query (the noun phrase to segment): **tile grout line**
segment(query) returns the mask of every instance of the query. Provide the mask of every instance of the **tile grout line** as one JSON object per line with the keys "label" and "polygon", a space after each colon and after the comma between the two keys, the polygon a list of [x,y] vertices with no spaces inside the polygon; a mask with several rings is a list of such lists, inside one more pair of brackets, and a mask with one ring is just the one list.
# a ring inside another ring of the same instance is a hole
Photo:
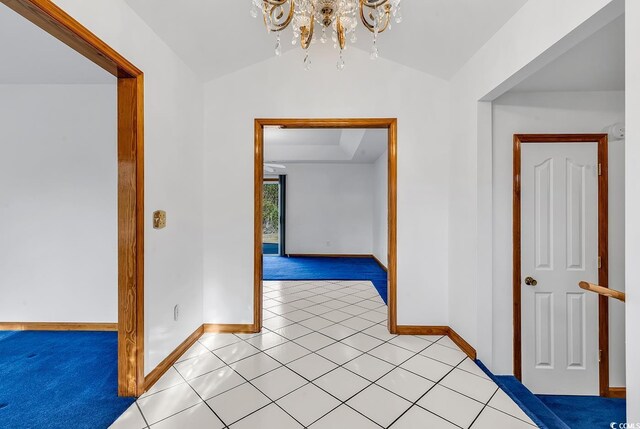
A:
{"label": "tile grout line", "polygon": [[[375,347],[367,351],[363,351],[359,349],[353,348],[361,353],[359,355],[347,361],[328,372],[311,380],[309,380],[286,365],[290,364],[290,363],[303,358],[311,354],[315,354],[323,358],[325,357],[313,351],[311,353],[299,358],[284,365],[290,370],[309,382],[307,384],[311,384],[328,394],[341,403],[337,407],[333,408],[310,424],[312,425],[329,414],[342,405],[344,405],[381,427],[384,427],[367,416],[350,406],[347,402],[365,390],[374,385],[410,403],[407,399],[384,387],[376,384],[379,380],[383,378],[391,372],[398,368],[400,368],[412,373],[430,382],[433,381],[414,373],[400,366],[430,347],[442,338],[442,336],[434,342],[420,338],[419,339],[429,344],[425,347],[416,352],[416,351],[406,349],[389,342],[398,337],[397,335],[393,335],[392,338],[385,340],[379,338],[368,334],[362,331],[370,329],[378,324],[377,322],[372,325],[364,329],[357,331],[350,335],[340,340],[334,342],[317,350],[318,351],[337,343],[341,343],[345,339],[354,336],[359,333],[363,334],[383,342]],[[342,368],[366,380],[369,384],[362,389],[358,391],[345,400],[343,401],[316,384],[315,381],[324,376],[338,369],[338,368]],[[343,366],[348,363],[365,355],[377,359],[393,366],[393,368],[383,374],[379,377],[372,381],[358,374]],[[397,365],[373,355],[368,354],[370,351],[380,347],[388,343],[414,354]],[[283,396],[285,397],[299,389],[299,388]],[[305,346],[299,345],[308,350]],[[341,322],[337,322],[334,324],[338,324]],[[315,330],[311,333],[319,331]],[[330,361],[335,364],[337,362]],[[347,344],[342,344],[351,347]],[[452,370],[456,368],[453,366]],[[357,315],[352,317],[358,317]],[[423,356],[423,357],[427,358],[429,357]],[[445,365],[449,366],[451,365],[445,364]],[[312,334],[310,333],[306,335]]]}
{"label": "tile grout line", "polygon": [[[273,400],[261,390],[250,381],[254,380],[259,377],[282,367],[283,365],[257,377],[250,380],[237,371],[223,360],[218,357],[212,350],[211,353],[223,362],[229,368],[245,380],[245,383],[249,384],[269,400],[270,402],[265,405],[254,410],[250,413],[228,425],[231,426],[272,404],[274,404],[298,423],[305,427],[305,426]],[[242,384],[226,391],[227,392],[243,385]],[[220,395],[216,395],[209,399],[210,400]],[[244,359],[241,359],[237,361],[231,363],[236,363]]]}
{"label": "tile grout line", "polygon": [[139,405],[136,398],[136,401],[133,402],[135,403],[137,408],[145,423],[147,428],[151,427],[150,426]]}
{"label": "tile grout line", "polygon": [[458,364],[457,366],[453,367],[427,390],[427,392],[423,393],[417,400],[412,403],[412,405],[393,421],[387,428],[390,428],[401,418],[412,408],[416,406],[424,410],[441,418],[455,426],[460,427],[460,426],[441,416],[432,411],[424,409],[417,403],[428,394],[432,390],[443,380],[457,368]]}
{"label": "tile grout line", "polygon": [[[379,426],[382,427],[382,426],[357,410],[345,403],[363,391],[368,388],[375,384],[377,381],[385,376],[390,372],[396,369],[398,366],[388,362],[375,356],[370,355],[367,353],[355,348],[360,354],[357,356],[339,365],[335,368],[328,372],[319,376],[312,380],[309,380],[288,366],[289,364],[312,354],[315,354],[320,357],[326,359],[324,356],[320,355],[313,351],[297,343],[293,339],[288,341],[293,342],[297,345],[311,352],[285,364],[278,360],[267,354],[269,356],[285,367],[299,376],[307,382],[306,384],[295,389],[289,392],[285,395],[278,399],[279,400],[310,384],[321,390],[340,402],[340,404],[321,416],[310,424],[310,425],[314,424],[321,419],[342,405],[344,405],[348,407],[359,414],[370,420]],[[314,383],[314,381],[320,378],[329,373],[334,371],[339,368],[342,368],[366,380],[369,384],[361,390],[350,396],[347,400],[343,401],[321,387]],[[388,364],[395,365],[392,369],[386,372],[381,376],[376,379],[375,381],[371,381],[363,377],[344,367],[344,365],[366,354],[371,357],[382,361]],[[338,341],[332,338],[334,342],[328,345],[317,350],[318,351],[337,343],[339,343],[343,340],[359,333],[362,333],[383,342],[374,348],[379,347],[387,343],[398,336],[394,336],[387,340],[383,340],[368,334],[364,333],[362,329]],[[414,357],[435,343],[430,341],[421,339],[423,341],[429,344],[418,352],[402,348],[408,351],[415,354],[409,358],[403,362],[403,363]],[[405,399],[395,393],[388,390],[383,387],[376,384],[376,386],[380,387],[401,398],[405,400]],[[373,324],[364,329],[369,329],[372,327],[377,325],[379,323],[373,323]],[[313,331],[303,336],[309,335],[315,332],[319,332],[316,330],[311,330]],[[245,340],[241,338],[242,341],[248,342],[248,340],[255,337],[252,337]],[[263,374],[255,378],[258,378],[272,371],[267,371],[269,372]],[[334,364],[338,364],[332,361],[327,359]],[[335,322],[334,324],[339,324],[339,322]],[[250,342],[249,345],[253,346]],[[352,317],[358,317],[357,315]],[[266,354],[264,350],[262,352]],[[343,344],[347,346],[349,345]],[[275,369],[279,369],[279,367]]]}
{"label": "tile grout line", "polygon": [[[490,381],[486,378],[465,370],[459,367],[469,358],[465,357],[454,366],[441,360],[422,354],[435,344],[451,350],[460,351],[459,347],[455,348],[443,343],[444,335],[435,335],[429,337],[439,337],[435,341],[417,336],[410,336],[424,342],[424,347],[419,343],[418,351],[390,342],[403,336],[389,334],[389,337],[383,335],[377,336],[372,333],[364,332],[380,326],[385,326],[386,313],[379,311],[385,305],[374,299],[379,297],[378,293],[368,297],[356,296],[367,291],[361,288],[351,290],[347,293],[330,289],[334,286],[340,286],[340,282],[327,281],[325,285],[323,281],[312,281],[289,286],[295,290],[282,287],[276,289],[272,287],[263,295],[263,301],[272,300],[279,303],[269,308],[282,307],[285,311],[280,314],[265,308],[269,313],[274,315],[262,320],[266,321],[277,316],[291,323],[287,325],[270,327],[265,326],[262,332],[250,335],[234,334],[223,334],[235,337],[237,341],[218,347],[210,348],[205,345],[201,338],[196,342],[207,351],[198,355],[185,359],[180,362],[187,362],[210,353],[224,365],[212,371],[208,371],[188,380],[173,366],[180,377],[197,395],[223,424],[226,429],[273,404],[303,427],[311,426],[344,405],[349,409],[380,427],[385,427],[351,406],[348,402],[365,390],[374,386],[399,398],[408,403],[409,407],[390,423],[387,428],[392,426],[410,410],[416,407],[445,420],[450,421],[443,417],[417,404],[437,385],[484,405],[472,423],[473,424],[487,407],[522,421],[513,415],[489,405],[490,401],[496,394],[499,388],[495,390],[487,402],[483,403],[465,394],[440,384],[444,379],[457,369],[469,375],[485,380]],[[234,389],[238,388],[247,383],[267,398],[269,402],[230,424],[224,422],[207,402]],[[276,402],[309,385],[313,386],[337,401],[338,404],[306,426]],[[378,384],[381,380],[397,369],[401,369],[433,384],[430,388],[414,401],[409,400],[400,394]],[[304,381],[304,384],[288,392],[274,401],[254,384],[256,380],[282,368],[286,368]],[[217,393],[206,401],[189,382],[205,376],[226,367],[230,369],[233,373],[238,375],[244,382],[238,385]],[[317,384],[318,380],[341,368],[366,381],[366,386],[351,395],[343,401]],[[418,356],[451,367],[437,382],[403,367],[410,360]],[[231,366],[250,358],[265,355],[279,365],[250,379],[241,374]],[[366,356],[392,366],[372,381],[344,366],[355,360]],[[288,366],[311,355],[326,360],[336,367],[319,375],[306,377]],[[255,349],[256,353],[229,363],[218,356],[215,352],[232,345],[240,343]],[[356,356],[340,364],[318,353],[337,344],[357,350]],[[266,352],[275,348],[290,343],[305,350],[305,354],[285,363]],[[388,344],[399,348],[411,355],[397,364],[370,353]],[[365,351],[343,342],[361,333],[371,339],[381,343]],[[313,334],[318,334],[330,340],[328,344],[316,349],[313,343],[308,346],[301,345],[298,341]],[[268,334],[274,334],[283,341],[268,347],[256,346],[250,341]],[[354,331],[345,336],[338,339],[321,331],[335,326]],[[310,331],[302,335],[292,334],[290,338],[276,331],[295,326]],[[319,329],[308,327],[302,323],[315,318],[321,319],[331,323]],[[341,313],[348,317],[337,322],[323,316],[334,312]],[[356,329],[342,323],[357,319],[361,320],[366,326]],[[297,321],[285,316],[296,312],[303,316],[310,315]],[[328,302],[339,302],[344,305],[336,308],[322,304]],[[371,282],[358,282],[346,288],[364,285],[371,287]],[[197,403],[159,421],[163,421],[197,405]],[[353,309],[357,307],[356,311],[364,310],[356,315],[342,309],[348,308]],[[272,298],[267,298],[266,293],[279,292],[279,296]],[[317,302],[309,298],[319,297],[327,298],[327,301]],[[148,427],[150,426],[136,400],[138,409]],[[176,385],[155,392],[143,399],[177,386]],[[375,308],[364,307],[357,304],[373,305],[378,304]],[[324,289],[319,293],[308,295],[315,289]],[[314,311],[321,310],[318,314],[306,310],[315,307]],[[347,297],[351,300],[358,298],[355,302],[342,301]],[[296,307],[296,303],[306,305],[302,307]],[[295,296],[302,293],[306,296]],[[366,313],[368,317],[361,317]],[[385,319],[379,320],[383,315]]]}
{"label": "tile grout line", "polygon": [[488,404],[495,395],[500,388],[498,387],[493,393],[489,399],[484,405],[480,411],[473,420],[469,426],[469,429],[471,429],[479,417],[484,411],[487,408]]}
{"label": "tile grout line", "polygon": [[[429,359],[432,359],[448,366],[452,366],[450,365],[445,363],[437,360],[420,354],[430,347],[434,344],[438,343],[445,336],[440,336],[440,338],[434,342],[430,342],[430,344],[421,350],[417,352],[413,352],[415,351],[402,348],[411,352],[414,353],[413,356],[410,357],[398,365],[394,365],[394,368],[387,372],[364,388],[357,392],[345,401],[341,403],[345,405],[352,409],[346,402],[356,396],[363,391],[375,384],[376,386],[381,388],[405,400],[407,399],[403,397],[394,392],[391,391],[377,384],[376,383],[381,379],[387,375],[392,371],[398,368],[404,369],[404,370],[412,373],[431,382],[433,381],[431,380],[430,380],[405,368],[400,367],[409,360],[414,358],[415,356],[419,355]],[[449,371],[439,380],[431,386],[431,388],[417,399],[415,402],[413,402],[411,406],[395,420],[392,422],[390,426],[392,425],[400,418],[410,409],[414,406],[418,406],[422,409],[425,409],[416,404],[421,399],[430,391],[459,366],[466,358],[462,360],[457,364],[458,365],[452,367],[450,371]],[[383,341],[383,343],[366,352],[362,352],[362,354],[342,364],[330,371],[329,372],[335,371],[337,368],[344,367],[342,366],[364,355],[365,354],[374,358],[379,359],[387,363],[391,364],[390,362],[386,361],[375,356],[369,354],[370,351],[382,346],[383,345],[388,343],[392,340],[398,336],[394,336],[393,338]],[[362,333],[366,335],[369,335],[361,330],[347,337],[345,337],[345,339],[357,334],[358,333]],[[447,421],[450,421],[446,419],[445,419],[441,416],[428,410],[424,410],[431,413]],[[318,386],[312,381],[318,380],[316,379],[323,377],[321,376],[310,382],[315,385],[324,391],[320,386]],[[468,397],[468,396],[456,391],[452,389],[451,390],[466,397]],[[321,417],[316,422],[328,414],[333,411],[333,409]],[[438,344],[441,346],[449,348],[443,344]],[[376,325],[373,325],[365,329],[369,329]],[[344,369],[349,371],[349,368],[344,368]],[[330,392],[325,392],[333,396]],[[474,374],[468,373],[472,375],[478,377]],[[336,322],[337,325],[341,322]],[[366,378],[364,378],[368,381],[371,381]],[[354,411],[359,412],[359,411],[354,409]],[[476,399],[473,398],[469,398],[474,400]],[[314,330],[315,333],[318,330]],[[341,342],[342,340],[338,341],[336,342]],[[381,339],[371,336],[374,338]],[[481,403],[480,402],[476,400],[477,402]],[[353,317],[357,317],[359,316],[355,316]],[[425,340],[423,341],[427,341],[429,340]],[[328,346],[325,347],[329,347],[329,344]],[[360,351],[362,350],[357,349]],[[326,375],[325,373],[323,376]],[[442,386],[445,387],[446,389],[446,386]],[[338,399],[339,401],[339,398],[335,398]],[[407,401],[410,402],[411,404],[411,401]],[[304,319],[307,320],[309,319]],[[416,336],[411,336],[414,337]],[[336,343],[331,343],[334,344]],[[396,344],[391,344],[394,345]],[[319,349],[320,350],[323,348]],[[316,352],[311,352],[314,353]],[[358,375],[360,374],[355,374]]]}
{"label": "tile grout line", "polygon": [[[189,386],[193,391],[200,399],[213,413],[219,420],[223,425],[224,428],[228,428],[228,426],[225,422],[207,403],[202,397],[182,374],[178,370],[174,368],[180,377],[183,379],[185,384]],[[201,404],[199,403],[192,406],[186,408],[154,423],[155,424],[174,416],[182,412]],[[179,386],[177,385],[172,387]],[[198,377],[193,377],[196,378]]]}

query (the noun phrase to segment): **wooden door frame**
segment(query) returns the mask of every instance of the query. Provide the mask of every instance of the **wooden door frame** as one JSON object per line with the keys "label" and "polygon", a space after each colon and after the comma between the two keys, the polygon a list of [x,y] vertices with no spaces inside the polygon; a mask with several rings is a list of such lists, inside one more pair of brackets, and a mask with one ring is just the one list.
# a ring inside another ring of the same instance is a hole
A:
{"label": "wooden door frame", "polygon": [[0,0],[4,4],[43,30],[67,45],[117,78],[118,178],[118,395],[123,396],[138,396],[143,393],[144,385],[144,169],[143,73],[131,63],[49,0]]}
{"label": "wooden door frame", "polygon": [[[520,178],[521,172],[521,145],[532,143],[597,143],[597,149],[598,163],[601,170],[598,180],[598,252],[601,262],[598,272],[598,281],[601,286],[608,287],[608,134],[514,134],[513,145],[513,356],[514,374],[517,379],[522,381],[521,328],[522,330],[521,311],[521,184]],[[598,315],[600,360],[599,365],[599,390],[600,396],[611,396],[609,381],[609,333],[608,300],[605,296],[598,295]]]}
{"label": "wooden door frame", "polygon": [[254,124],[254,271],[254,297],[253,332],[260,332],[262,327],[262,286],[263,278],[262,241],[262,193],[264,153],[264,126],[276,126],[284,128],[301,129],[318,128],[322,129],[351,128],[367,128],[388,129],[388,328],[390,333],[397,334],[397,162],[397,118],[365,118],[353,119],[255,119]]}

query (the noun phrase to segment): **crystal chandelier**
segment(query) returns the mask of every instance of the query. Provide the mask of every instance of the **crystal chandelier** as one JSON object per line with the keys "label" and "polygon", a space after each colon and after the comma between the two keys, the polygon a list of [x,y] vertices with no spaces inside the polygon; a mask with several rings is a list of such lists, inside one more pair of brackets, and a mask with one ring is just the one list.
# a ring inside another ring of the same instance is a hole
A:
{"label": "crystal chandelier", "polygon": [[327,43],[329,39],[329,32],[335,48],[339,50],[338,69],[342,70],[345,66],[343,52],[347,47],[347,37],[353,44],[357,40],[356,31],[359,19],[362,23],[373,35],[373,42],[370,53],[370,57],[375,60],[378,56],[377,38],[379,34],[390,28],[392,18],[397,23],[401,22],[400,0],[251,0],[252,4],[250,13],[254,18],[262,14],[267,31],[276,33],[276,43],[275,52],[279,57],[282,53],[280,32],[292,24],[293,32],[292,45],[299,44],[305,52],[304,65],[306,70],[310,69],[309,47],[316,42],[315,31],[319,25],[322,33],[320,39],[320,43]]}

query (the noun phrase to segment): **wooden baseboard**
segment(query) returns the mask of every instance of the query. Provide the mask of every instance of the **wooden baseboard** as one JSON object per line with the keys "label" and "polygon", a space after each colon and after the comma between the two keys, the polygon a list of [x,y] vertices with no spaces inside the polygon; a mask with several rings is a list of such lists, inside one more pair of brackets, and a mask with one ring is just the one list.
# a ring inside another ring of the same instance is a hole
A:
{"label": "wooden baseboard", "polygon": [[199,327],[187,338],[156,367],[145,377],[145,391],[152,387],[169,368],[205,333],[252,333],[256,332],[253,324],[204,324]]}
{"label": "wooden baseboard", "polygon": [[614,398],[626,398],[626,387],[611,387],[608,389],[608,393],[607,397]]}
{"label": "wooden baseboard", "polygon": [[387,267],[373,254],[287,254],[288,257],[304,257],[327,258],[370,258],[374,259],[379,266],[386,272],[388,271]]}
{"label": "wooden baseboard", "polygon": [[290,253],[286,255],[289,257],[305,257],[326,258],[372,258],[374,255],[366,254],[296,254]]}
{"label": "wooden baseboard", "polygon": [[449,327],[445,326],[421,326],[401,325],[396,326],[396,333],[399,335],[447,335],[448,333]]}
{"label": "wooden baseboard", "polygon": [[476,360],[477,356],[476,350],[454,330],[449,327],[448,336],[461,350],[467,354],[467,356],[473,360]]}
{"label": "wooden baseboard", "polygon": [[201,325],[175,349],[155,368],[147,375],[145,376],[144,385],[144,390],[146,391],[154,385],[160,378],[180,357],[187,350],[201,337],[204,332],[204,326]]}
{"label": "wooden baseboard", "polygon": [[446,335],[471,359],[476,360],[477,356],[476,350],[454,330],[448,326],[421,326],[399,325],[396,331],[397,335]]}
{"label": "wooden baseboard", "polygon": [[389,272],[388,271],[387,267],[383,264],[382,263],[375,255],[371,255],[371,256],[377,263],[385,272]]}
{"label": "wooden baseboard", "polygon": [[233,333],[242,334],[251,333],[255,333],[259,332],[253,324],[204,324],[204,333]]}
{"label": "wooden baseboard", "polygon": [[117,323],[89,323],[66,322],[0,322],[0,331],[9,331],[13,330],[18,331],[117,331]]}

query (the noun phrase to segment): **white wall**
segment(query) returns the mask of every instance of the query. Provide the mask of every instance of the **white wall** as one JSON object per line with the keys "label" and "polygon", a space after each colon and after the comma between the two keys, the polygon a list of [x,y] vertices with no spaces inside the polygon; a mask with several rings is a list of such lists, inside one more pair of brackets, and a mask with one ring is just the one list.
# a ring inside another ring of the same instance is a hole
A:
{"label": "white wall", "polygon": [[388,151],[385,151],[373,165],[373,254],[383,265],[388,266]]}
{"label": "white wall", "polygon": [[[498,374],[512,374],[512,213],[513,133],[600,133],[605,126],[624,121],[624,92],[548,92],[544,93],[507,93],[493,102],[493,295],[493,307],[495,311],[493,319],[494,356],[493,371]],[[609,286],[624,291],[624,188],[624,141],[611,141],[609,145],[609,222],[610,226],[609,245]],[[624,304],[611,299],[610,308],[610,385],[615,386],[625,386],[624,331]]]}
{"label": "white wall", "polygon": [[[450,183],[449,272],[449,301],[452,327],[478,349],[479,356],[491,369],[493,358],[492,314],[500,311],[492,308],[493,287],[492,264],[486,262],[492,252],[492,203],[491,110],[483,100],[493,100],[625,12],[624,0],[538,0],[528,3],[488,42],[476,54],[452,79],[451,113],[456,123],[452,133]],[[640,240],[634,238],[640,237],[640,204],[635,188],[629,185],[626,189],[626,253],[625,271],[628,297],[626,308],[627,368],[626,373],[628,422],[640,422],[640,369],[633,360],[640,352],[640,337],[636,331],[640,323],[640,300],[634,298],[640,286],[632,281],[640,277]],[[636,167],[640,162],[640,132],[638,128],[640,111],[640,3],[627,1],[626,8],[626,161],[626,183],[639,183],[640,172]]]}
{"label": "white wall", "polygon": [[[145,373],[149,372],[202,323],[202,167],[203,109],[202,86],[196,76],[123,0],[96,1],[88,2],[80,0],[53,0],[61,7],[145,73],[145,329]],[[152,230],[152,211],[162,209],[167,211],[167,229]],[[179,322],[173,321],[173,306],[178,303],[181,308]]]}
{"label": "white wall", "polygon": [[329,164],[321,163],[307,164],[286,164],[287,183],[286,210],[286,253],[291,254],[372,254],[373,242],[373,164]]}
{"label": "white wall", "polygon": [[351,48],[346,53],[347,66],[342,73],[335,69],[336,53],[329,45],[314,45],[312,52],[313,69],[309,72],[303,71],[302,52],[295,50],[207,83],[205,87],[205,218],[204,303],[205,321],[212,323],[251,323],[253,303],[253,120],[257,117],[398,117],[398,320],[399,324],[440,325],[448,323],[446,286],[447,282],[448,164],[447,137],[449,133],[448,87],[447,82],[381,58],[375,65],[376,73],[371,73],[371,63],[366,52]]}
{"label": "white wall", "polygon": [[627,300],[626,304],[627,376],[627,422],[640,422],[640,368],[637,358],[640,354],[640,335],[638,331],[640,324],[640,271],[640,198],[637,185],[640,181],[640,105],[640,2],[634,1],[628,1],[626,5],[626,121],[627,132],[626,139],[627,144],[626,157],[626,181],[629,185],[626,189],[626,266]]}
{"label": "white wall", "polygon": [[493,308],[492,250],[492,165],[491,106],[481,100],[492,100],[529,76],[619,16],[624,12],[624,2],[620,0],[539,0],[526,3],[470,60],[451,80],[451,114],[454,121],[449,138],[451,145],[449,224],[449,302],[452,327],[478,350],[479,357],[491,368],[493,359],[492,315],[504,310]]}
{"label": "white wall", "polygon": [[95,85],[0,85],[0,225],[0,321],[15,322],[117,322],[117,155],[116,86],[113,78],[113,84]]}

